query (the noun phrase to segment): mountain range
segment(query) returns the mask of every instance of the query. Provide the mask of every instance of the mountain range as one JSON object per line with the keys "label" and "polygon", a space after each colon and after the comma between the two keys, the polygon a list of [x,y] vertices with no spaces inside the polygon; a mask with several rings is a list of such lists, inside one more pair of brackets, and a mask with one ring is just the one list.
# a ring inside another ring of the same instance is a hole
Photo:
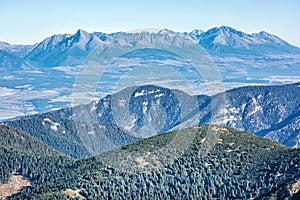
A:
{"label": "mountain range", "polygon": [[5,124],[27,132],[47,144],[69,156],[76,158],[83,158],[102,153],[124,145],[168,131],[181,129],[203,124],[213,124],[225,126],[253,133],[258,136],[270,139],[292,147],[299,147],[300,141],[299,121],[300,112],[299,83],[280,86],[251,86],[238,88],[212,96],[201,95],[197,96],[191,96],[179,90],[174,90],[152,85],[128,88],[114,94],[87,104],[31,116],[21,117],[6,121]]}
{"label": "mountain range", "polygon": [[[133,33],[119,32],[110,34],[98,32],[88,33],[83,30],[79,30],[74,34],[53,35],[34,45],[13,45],[0,41],[0,98],[1,102],[0,107],[1,114],[0,121],[18,116],[45,112],[66,107],[73,104],[74,94],[78,86],[83,89],[79,95],[84,98],[83,103],[87,103],[96,98],[102,98],[109,94],[115,93],[127,87],[138,85],[157,84],[164,87],[180,89],[187,92],[185,88],[189,87],[193,90],[188,94],[210,94],[205,83],[206,77],[197,76],[183,69],[192,69],[192,65],[173,52],[162,51],[161,47],[166,45],[175,46],[183,53],[195,51],[192,59],[197,59],[197,51],[202,55],[206,55],[208,61],[226,90],[247,85],[261,85],[265,84],[278,85],[295,82],[299,80],[300,51],[298,47],[293,46],[276,36],[265,32],[247,34],[229,27],[223,26],[204,31],[198,30],[182,33],[164,29],[156,33],[146,32]],[[101,57],[109,53],[109,49],[115,47],[129,51],[117,58],[111,69],[107,67],[103,73],[101,67]],[[77,76],[81,73],[90,73],[90,75],[96,76],[93,85],[89,82],[87,77],[84,81]],[[151,79],[144,76],[143,70],[150,70]],[[117,80],[124,80],[123,85],[115,87]],[[96,81],[101,81],[101,86],[94,85]],[[135,66],[145,67],[142,71]],[[147,45],[152,48],[141,48]],[[141,47],[134,50],[129,50],[135,47]],[[87,67],[91,70],[86,72]],[[196,46],[191,46],[192,42]]]}
{"label": "mountain range", "polygon": [[[156,35],[179,35],[183,37],[189,37],[199,42],[200,45],[207,50],[225,53],[245,53],[245,52],[254,54],[258,53],[261,55],[289,53],[292,54],[298,54],[300,50],[299,48],[288,43],[275,35],[262,31],[258,33],[248,34],[230,27],[224,26],[213,28],[205,32],[201,30],[194,30],[188,33],[187,32],[181,33],[165,29],[161,30],[156,33],[147,32],[133,33],[120,32],[108,34],[99,32],[89,33],[80,29],[74,34],[66,34],[54,35],[45,39],[41,42],[33,45],[12,45],[2,42],[0,44],[0,49],[6,52],[30,62],[34,66],[39,66],[40,65],[48,67],[83,64],[85,57],[96,47],[107,40],[113,38],[118,41],[122,39],[129,41],[130,39],[137,38],[141,39],[154,37]],[[54,63],[52,58],[58,56]]]}
{"label": "mountain range", "polygon": [[262,31],[258,33],[248,34],[241,31],[236,30],[230,27],[223,26],[219,28],[215,28],[211,29],[206,32],[200,31],[194,31],[188,34],[193,38],[199,40],[199,44],[204,48],[212,51],[228,53],[243,53],[263,54],[270,54],[293,53],[297,53],[300,49],[289,44],[275,35]]}

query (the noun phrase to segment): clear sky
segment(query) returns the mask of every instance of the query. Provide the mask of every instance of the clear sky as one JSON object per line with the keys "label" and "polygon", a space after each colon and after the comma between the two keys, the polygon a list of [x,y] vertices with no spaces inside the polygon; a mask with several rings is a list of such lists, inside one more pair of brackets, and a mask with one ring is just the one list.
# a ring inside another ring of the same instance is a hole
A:
{"label": "clear sky", "polygon": [[0,41],[3,41],[16,44],[31,44],[42,41],[46,37],[56,34],[63,33],[75,33],[79,28],[91,32],[98,31],[107,33],[121,31],[127,31],[144,28],[167,28],[176,31],[190,31],[194,29],[199,29],[206,30],[217,26],[226,25],[248,33],[258,32],[262,30],[275,34],[285,40],[294,45],[300,46],[300,0],[104,0],[0,0]]}

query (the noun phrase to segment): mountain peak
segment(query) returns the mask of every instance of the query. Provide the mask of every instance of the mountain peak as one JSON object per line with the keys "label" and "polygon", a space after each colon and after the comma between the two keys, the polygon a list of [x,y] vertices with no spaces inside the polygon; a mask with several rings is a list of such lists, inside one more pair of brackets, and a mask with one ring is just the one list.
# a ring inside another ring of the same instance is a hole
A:
{"label": "mountain peak", "polygon": [[236,32],[236,29],[233,28],[228,26],[221,26],[217,29],[226,31],[231,32]]}
{"label": "mountain peak", "polygon": [[269,33],[265,31],[261,31],[258,33],[253,33],[252,36],[259,38],[265,41],[265,42],[269,42],[274,43],[280,45],[287,45],[289,44],[275,35]]}
{"label": "mountain peak", "polygon": [[223,26],[219,27],[216,27],[211,29],[204,33],[206,33],[218,35],[223,35],[229,37],[227,36],[238,35],[240,37],[242,37],[246,35],[244,32],[240,31],[237,30],[231,27],[227,26]]}
{"label": "mountain peak", "polygon": [[201,34],[205,32],[204,31],[200,29],[195,29],[188,34],[192,39],[198,39]]}
{"label": "mountain peak", "polygon": [[89,33],[82,29],[78,29],[75,35],[78,34],[80,35],[89,34]]}
{"label": "mountain peak", "polygon": [[173,31],[168,29],[160,29],[162,30],[158,31],[158,34],[172,34],[172,35],[176,33],[176,32]]}
{"label": "mountain peak", "polygon": [[83,38],[81,39],[85,40],[89,39],[91,34],[81,29],[79,29],[74,36],[74,38],[78,39]]}

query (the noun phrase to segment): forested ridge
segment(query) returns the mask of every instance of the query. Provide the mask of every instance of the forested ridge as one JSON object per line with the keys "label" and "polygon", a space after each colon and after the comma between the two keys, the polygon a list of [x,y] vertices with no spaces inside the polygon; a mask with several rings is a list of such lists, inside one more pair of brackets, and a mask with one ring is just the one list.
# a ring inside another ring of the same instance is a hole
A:
{"label": "forested ridge", "polygon": [[[228,128],[208,125],[170,132],[137,142],[91,158],[76,160],[66,157],[23,132],[1,125],[1,138],[12,131],[11,138],[1,143],[1,178],[1,182],[7,181],[11,172],[16,171],[30,178],[33,186],[24,188],[21,192],[10,197],[9,199],[74,199],[78,198],[66,191],[71,190],[78,191],[80,198],[93,199],[191,199],[199,198],[206,199],[247,199],[251,198],[278,199],[286,198],[295,199],[299,193],[297,189],[293,194],[289,188],[295,182],[300,179],[300,150],[286,147],[278,143],[257,137],[247,133]],[[23,138],[23,142],[8,142],[12,140],[16,140]],[[183,149],[181,144],[189,144]]]}

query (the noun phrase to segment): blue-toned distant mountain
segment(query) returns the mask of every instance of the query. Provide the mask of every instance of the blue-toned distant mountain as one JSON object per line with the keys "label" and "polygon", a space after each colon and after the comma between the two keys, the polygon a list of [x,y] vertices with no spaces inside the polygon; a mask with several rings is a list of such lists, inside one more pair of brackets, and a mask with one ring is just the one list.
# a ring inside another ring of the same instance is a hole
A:
{"label": "blue-toned distant mountain", "polygon": [[260,33],[247,34],[241,31],[236,30],[230,27],[224,26],[213,28],[205,32],[199,32],[195,31],[188,34],[193,38],[197,39],[202,47],[208,50],[221,53],[226,53],[249,54],[259,55],[266,54],[280,54],[284,53],[299,54],[299,48],[291,45],[285,41],[276,36],[277,35],[270,34],[264,31],[258,32]]}
{"label": "blue-toned distant mountain", "polygon": [[[0,120],[8,119],[13,117],[45,112],[73,105],[74,92],[79,83],[84,88],[96,87],[79,94],[85,98],[84,104],[96,98],[101,98],[125,88],[136,85],[154,84],[185,91],[187,85],[193,88],[192,94],[208,94],[205,82],[201,76],[197,82],[188,78],[186,65],[180,57],[168,52],[153,48],[141,49],[134,52],[129,52],[114,63],[112,70],[104,74],[104,85],[93,86],[90,82],[78,79],[77,73],[82,71],[82,66],[89,62],[92,56],[99,56],[93,51],[100,48],[104,53],[110,50],[112,41],[122,47],[129,47],[139,42],[151,41],[156,44],[176,42],[177,45],[182,43],[182,51],[186,48],[183,41],[187,39],[202,47],[206,53],[210,55],[212,63],[216,65],[221,77],[220,78],[226,90],[247,85],[260,85],[264,84],[279,85],[300,81],[300,51],[298,47],[293,46],[274,35],[264,32],[247,34],[229,27],[223,26],[206,31],[194,30],[189,33],[180,33],[168,30],[161,30],[156,33],[143,32],[137,33],[129,33],[121,32],[108,34],[99,32],[89,33],[79,29],[75,34],[54,35],[34,45],[12,45],[0,41]],[[121,88],[114,90],[113,85],[123,77],[132,79],[123,84]],[[149,73],[149,82],[137,83],[136,78]],[[137,67],[142,65],[155,65],[160,67],[149,69],[146,73]],[[178,77],[171,77],[179,71],[184,78],[184,81],[178,81]],[[168,74],[174,66],[179,70],[174,73]],[[118,65],[125,66],[127,72],[117,66]],[[95,70],[92,65],[90,74]],[[159,71],[163,67],[166,71]]]}
{"label": "blue-toned distant mountain", "polygon": [[31,62],[37,66],[51,67],[60,66],[69,66],[83,64],[88,54],[108,38],[114,38],[118,42],[130,42],[152,38],[153,40],[155,34],[177,34],[183,37],[184,35],[198,41],[201,46],[206,50],[221,53],[229,53],[261,55],[284,54],[300,54],[300,49],[286,42],[275,35],[262,31],[258,33],[248,34],[234,29],[230,27],[222,26],[220,27],[213,28],[205,32],[200,30],[194,30],[189,33],[178,33],[167,30],[162,30],[157,33],[127,33],[123,32],[108,34],[99,32],[89,33],[83,30],[79,30],[74,34],[54,35],[35,45],[10,45],[6,43],[0,43],[0,49],[5,50],[15,55]]}
{"label": "blue-toned distant mountain", "polygon": [[0,50],[8,52],[13,54],[18,57],[23,58],[34,49],[37,45],[38,44],[32,45],[16,45],[3,42],[0,42]]}
{"label": "blue-toned distant mountain", "polygon": [[89,52],[99,45],[103,41],[95,34],[91,34],[86,32],[82,30],[78,30],[76,34],[72,35],[71,34],[57,35],[52,36],[47,38],[36,46],[30,53],[26,55],[25,59],[30,61],[32,63],[37,66],[49,67],[62,66],[71,66],[83,64]]}

